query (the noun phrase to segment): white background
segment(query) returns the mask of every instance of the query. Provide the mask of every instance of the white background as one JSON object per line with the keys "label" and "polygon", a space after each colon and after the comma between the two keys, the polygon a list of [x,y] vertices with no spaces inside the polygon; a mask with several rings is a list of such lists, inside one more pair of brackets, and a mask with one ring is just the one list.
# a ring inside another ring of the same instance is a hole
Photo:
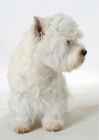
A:
{"label": "white background", "polygon": [[14,48],[18,45],[21,39],[24,32],[29,29],[29,28],[33,21],[33,16],[40,16],[44,17],[48,15],[52,15],[60,12],[73,17],[78,24],[79,24],[79,28],[83,31],[84,35],[84,38],[82,39],[82,43],[85,44],[86,48],[88,52],[85,63],[77,70],[75,70],[70,73],[65,73],[67,79],[67,83],[81,83],[87,83],[91,84],[98,83],[99,81],[99,33],[99,24],[98,20],[99,14],[98,0],[0,0],[0,88],[8,88],[8,85],[6,76],[7,74],[9,57]]}

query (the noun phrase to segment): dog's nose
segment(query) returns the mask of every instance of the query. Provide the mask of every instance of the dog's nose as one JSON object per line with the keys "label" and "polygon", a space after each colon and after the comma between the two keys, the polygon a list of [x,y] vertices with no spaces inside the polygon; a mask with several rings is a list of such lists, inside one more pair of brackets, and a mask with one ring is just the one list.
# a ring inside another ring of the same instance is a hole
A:
{"label": "dog's nose", "polygon": [[87,54],[87,50],[83,49],[81,50],[81,54],[85,56]]}

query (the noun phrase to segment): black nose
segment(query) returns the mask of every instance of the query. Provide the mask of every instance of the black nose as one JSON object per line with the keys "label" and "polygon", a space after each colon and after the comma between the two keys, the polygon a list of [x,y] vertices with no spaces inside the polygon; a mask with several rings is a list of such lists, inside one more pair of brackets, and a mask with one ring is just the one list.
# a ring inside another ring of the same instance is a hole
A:
{"label": "black nose", "polygon": [[84,48],[82,51],[81,49],[81,54],[85,56],[87,53],[87,52]]}

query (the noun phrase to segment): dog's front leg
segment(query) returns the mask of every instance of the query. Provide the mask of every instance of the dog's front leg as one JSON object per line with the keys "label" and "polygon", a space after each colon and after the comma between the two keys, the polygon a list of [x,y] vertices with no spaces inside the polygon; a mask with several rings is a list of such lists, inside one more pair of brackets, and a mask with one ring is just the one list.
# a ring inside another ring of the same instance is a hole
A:
{"label": "dog's front leg", "polygon": [[14,131],[20,134],[29,132],[32,124],[34,123],[33,114],[32,114],[33,112],[30,105],[28,98],[25,97],[21,95],[15,95],[11,97],[9,102],[9,106],[11,118],[12,123],[14,126]]}
{"label": "dog's front leg", "polygon": [[54,101],[53,102],[53,103],[48,104],[51,106],[49,107],[46,106],[46,110],[44,114],[44,116],[42,120],[42,127],[48,131],[53,132],[59,131],[63,126],[64,124],[64,113],[65,115],[64,101],[62,102],[58,100]]}

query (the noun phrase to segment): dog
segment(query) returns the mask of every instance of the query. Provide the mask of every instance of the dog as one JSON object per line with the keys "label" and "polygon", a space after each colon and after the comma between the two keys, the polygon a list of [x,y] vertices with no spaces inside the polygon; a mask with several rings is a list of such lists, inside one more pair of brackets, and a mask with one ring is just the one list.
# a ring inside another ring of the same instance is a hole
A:
{"label": "dog", "polygon": [[48,16],[44,18],[34,16],[34,22],[30,28],[30,30],[25,33],[23,38],[19,45],[12,54],[10,60],[8,72],[8,81],[11,91],[11,97],[9,101],[9,108],[12,122],[14,127],[14,131],[21,134],[29,132],[34,123],[37,118],[41,121],[42,127],[48,131],[53,132],[60,130],[63,126],[65,117],[64,117],[67,107],[68,92],[67,94],[65,77],[63,76],[62,72],[70,72],[75,69],[82,65],[85,59],[85,55],[87,54],[87,49],[86,51],[84,45],[79,42],[83,35],[82,31],[78,27],[78,26],[74,20],[66,15],[60,13],[53,16]]}

